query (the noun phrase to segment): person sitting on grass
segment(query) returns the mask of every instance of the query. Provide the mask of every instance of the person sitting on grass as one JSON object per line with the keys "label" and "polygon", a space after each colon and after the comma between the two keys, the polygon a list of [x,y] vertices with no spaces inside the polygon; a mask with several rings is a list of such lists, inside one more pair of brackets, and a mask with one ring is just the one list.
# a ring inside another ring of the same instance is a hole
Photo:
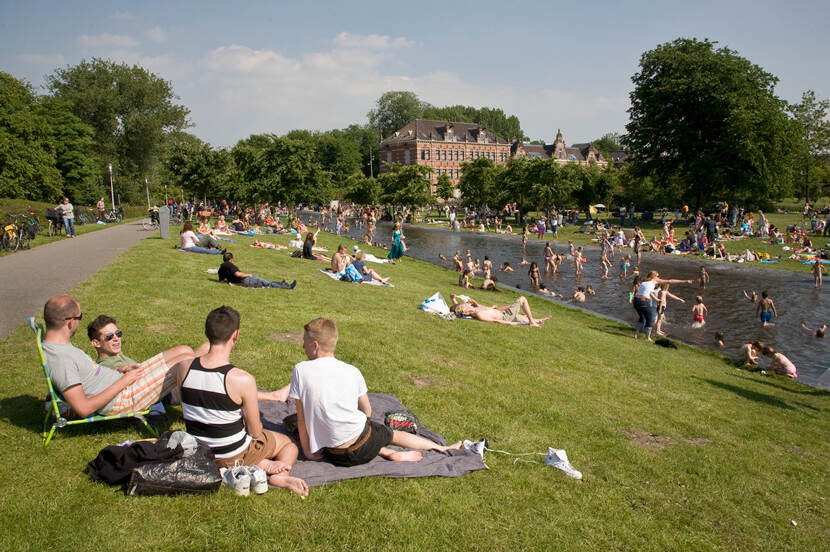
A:
{"label": "person sitting on grass", "polygon": [[550,316],[539,319],[533,317],[528,301],[524,296],[520,296],[510,305],[486,307],[479,304],[473,299],[459,303],[456,295],[452,293],[450,311],[459,315],[469,316],[481,321],[515,326],[524,324],[528,324],[535,327],[539,327],[550,318]]}
{"label": "person sitting on grass", "polygon": [[183,250],[194,253],[211,254],[220,254],[224,253],[224,249],[222,249],[216,239],[210,235],[205,235],[200,238],[197,237],[190,222],[185,222],[182,230],[180,233],[180,246]]}
{"label": "person sitting on grass", "polygon": [[[440,445],[421,436],[391,429],[385,425],[371,420],[372,411],[364,378],[357,368],[335,358],[338,331],[334,322],[326,318],[317,318],[304,325],[303,348],[308,360],[294,365],[289,391],[289,398],[294,400],[297,413],[297,428],[304,456],[310,460],[326,460],[338,466],[352,466],[364,464],[378,456],[391,461],[421,461],[423,450],[447,451],[461,448],[461,441],[449,446]],[[390,448],[389,445],[416,450],[401,451]]]}
{"label": "person sitting on grass", "polygon": [[72,296],[57,296],[48,300],[44,307],[45,334],[42,345],[53,384],[77,416],[86,417],[94,414],[111,415],[144,411],[176,388],[175,374],[172,369],[178,362],[189,360],[195,356],[194,351],[186,346],[175,347],[162,352],[141,363],[129,363],[120,366],[116,369],[97,364],[86,353],[71,344],[71,339],[78,329],[83,316],[80,304]]}
{"label": "person sitting on grass", "polygon": [[257,466],[268,474],[271,485],[287,489],[301,496],[308,496],[308,485],[301,479],[289,475],[298,455],[298,449],[288,436],[265,430],[260,419],[258,400],[286,400],[286,389],[270,393],[259,392],[254,376],[230,364],[229,357],[239,337],[240,327],[240,315],[234,308],[223,306],[209,312],[204,325],[210,348],[203,356],[177,364],[176,377],[181,391],[183,415],[187,432],[210,447],[218,467],[232,467],[239,463],[246,466]]}
{"label": "person sitting on grass", "polygon": [[346,249],[343,244],[339,244],[337,249],[331,259],[331,266],[328,271],[338,274],[343,273],[349,263],[349,257],[346,253]]}
{"label": "person sitting on grass", "polygon": [[253,274],[242,272],[232,261],[234,255],[230,252],[225,252],[223,256],[223,262],[218,271],[218,277],[220,282],[226,281],[231,284],[240,285],[251,288],[258,288],[269,287],[287,289],[293,289],[296,285],[296,279],[289,285],[284,279],[280,282],[270,281]]}
{"label": "person sitting on grass", "polygon": [[330,259],[324,255],[312,252],[316,244],[317,236],[320,231],[318,227],[314,233],[307,233],[302,249],[302,258],[311,260],[330,261]]}
{"label": "person sitting on grass", "polygon": [[363,278],[364,283],[365,282],[377,281],[383,283],[388,283],[389,278],[385,278],[375,271],[366,267],[365,260],[366,254],[362,251],[358,249],[355,259],[351,264]]}
{"label": "person sitting on grass", "polygon": [[219,215],[214,232],[215,235],[233,235],[225,220],[224,215]]}

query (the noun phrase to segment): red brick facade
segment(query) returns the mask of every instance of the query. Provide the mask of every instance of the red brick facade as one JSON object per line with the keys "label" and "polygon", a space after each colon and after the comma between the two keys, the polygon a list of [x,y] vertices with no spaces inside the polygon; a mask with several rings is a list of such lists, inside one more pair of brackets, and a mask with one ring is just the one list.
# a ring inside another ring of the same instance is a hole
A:
{"label": "red brick facade", "polygon": [[[458,183],[463,163],[482,157],[490,158],[495,164],[505,164],[510,157],[511,144],[486,129],[476,124],[418,119],[407,125],[382,141],[379,149],[381,173],[391,164],[418,164],[430,167],[434,170],[430,177],[434,185],[440,174],[447,174],[454,186]],[[435,185],[431,191],[435,193]]]}

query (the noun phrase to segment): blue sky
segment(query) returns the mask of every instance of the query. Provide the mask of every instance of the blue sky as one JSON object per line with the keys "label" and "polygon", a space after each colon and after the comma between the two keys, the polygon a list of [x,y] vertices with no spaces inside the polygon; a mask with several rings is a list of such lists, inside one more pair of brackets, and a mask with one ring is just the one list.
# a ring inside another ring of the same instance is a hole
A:
{"label": "blue sky", "polygon": [[294,128],[329,129],[362,122],[378,96],[386,90],[411,90],[433,105],[497,106],[518,116],[527,135],[551,141],[560,127],[568,143],[587,141],[610,131],[624,131],[632,75],[642,52],[679,37],[709,38],[732,49],[780,78],[777,95],[797,102],[803,90],[814,89],[820,98],[830,98],[830,37],[824,28],[830,19],[830,2],[707,1],[689,2],[636,1],[573,3],[535,2],[331,2],[50,2],[1,0],[0,5],[0,69],[39,87],[54,68],[95,56],[142,65],[171,82],[182,102],[191,109],[192,132],[216,146],[228,146],[255,132],[282,133]]}

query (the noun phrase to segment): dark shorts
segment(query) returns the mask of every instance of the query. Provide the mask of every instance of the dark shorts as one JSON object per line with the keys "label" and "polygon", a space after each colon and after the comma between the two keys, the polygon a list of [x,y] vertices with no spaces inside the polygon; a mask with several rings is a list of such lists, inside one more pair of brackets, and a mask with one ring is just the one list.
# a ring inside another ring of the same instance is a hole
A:
{"label": "dark shorts", "polygon": [[367,463],[377,456],[381,448],[387,446],[392,442],[393,430],[383,424],[381,424],[367,419],[366,426],[356,442],[346,449],[333,449],[327,448],[323,449],[325,458],[333,464],[346,467],[359,465]]}

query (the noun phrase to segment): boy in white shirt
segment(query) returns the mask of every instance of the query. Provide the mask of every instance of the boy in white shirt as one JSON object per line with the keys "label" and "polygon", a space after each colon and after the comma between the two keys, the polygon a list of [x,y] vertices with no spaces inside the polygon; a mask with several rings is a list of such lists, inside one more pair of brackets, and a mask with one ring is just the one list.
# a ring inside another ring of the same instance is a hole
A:
{"label": "boy in white shirt", "polygon": [[[296,402],[297,423],[302,449],[306,458],[312,460],[325,459],[336,465],[351,466],[367,463],[377,456],[394,461],[420,461],[423,456],[419,450],[444,451],[461,448],[461,441],[449,446],[443,446],[420,436],[395,430],[371,420],[371,408],[364,378],[358,369],[335,358],[334,353],[338,337],[336,324],[328,318],[316,318],[304,326],[303,348],[309,360],[296,364],[293,371],[288,397]],[[397,451],[389,448],[390,444],[405,448],[418,450]]]}

